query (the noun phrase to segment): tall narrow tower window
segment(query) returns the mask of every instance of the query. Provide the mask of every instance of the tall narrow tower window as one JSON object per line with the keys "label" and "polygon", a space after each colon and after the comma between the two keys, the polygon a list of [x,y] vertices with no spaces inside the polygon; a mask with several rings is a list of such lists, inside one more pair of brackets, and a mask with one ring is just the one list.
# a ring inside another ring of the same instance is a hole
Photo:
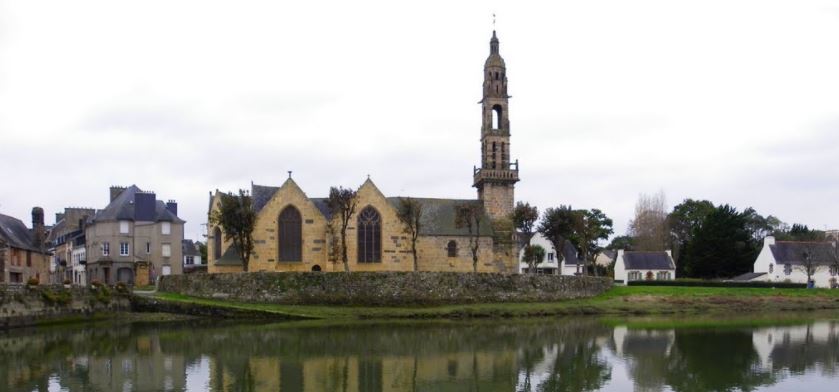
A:
{"label": "tall narrow tower window", "polygon": [[502,112],[502,108],[500,105],[496,105],[494,106],[493,107],[493,121],[492,123],[493,129],[501,129]]}
{"label": "tall narrow tower window", "polygon": [[213,259],[216,260],[220,259],[222,255],[222,233],[219,227],[216,227],[213,232]]}

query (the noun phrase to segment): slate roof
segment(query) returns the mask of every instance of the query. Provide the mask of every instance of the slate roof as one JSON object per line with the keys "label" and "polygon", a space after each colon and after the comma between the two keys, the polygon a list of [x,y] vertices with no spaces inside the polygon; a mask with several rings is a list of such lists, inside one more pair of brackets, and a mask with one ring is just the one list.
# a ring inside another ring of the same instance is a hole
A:
{"label": "slate roof", "polygon": [[752,281],[752,280],[760,277],[766,275],[766,273],[764,272],[752,272],[748,273],[745,273],[741,275],[739,275],[730,279],[732,281]]}
{"label": "slate roof", "polygon": [[583,260],[578,257],[578,253],[572,242],[570,240],[566,240],[563,249],[563,258],[565,265],[574,266],[580,264],[584,264]]}
{"label": "slate roof", "polygon": [[271,199],[280,187],[265,186],[259,185],[251,185],[251,192],[253,207],[257,215]]}
{"label": "slate roof", "polygon": [[626,270],[675,270],[675,265],[672,259],[667,252],[661,251],[655,252],[633,251],[628,251],[623,254],[623,259]]}
{"label": "slate roof", "polygon": [[[93,219],[95,221],[108,221],[127,220],[131,221],[135,220],[135,207],[134,202],[136,193],[143,192],[136,185],[132,185],[124,190],[111,202],[103,210],[97,211]],[[155,205],[154,218],[156,222],[165,221],[176,223],[183,223],[185,222],[167,209],[165,203],[160,200],[155,200]]]}
{"label": "slate roof", "polygon": [[779,241],[769,246],[776,263],[783,264],[797,264],[799,265],[804,263],[804,254],[807,253],[811,255],[813,261],[817,264],[827,265],[832,264],[837,256],[833,242],[801,242]]}
{"label": "slate roof", "polygon": [[[480,200],[437,199],[429,198],[411,198],[419,202],[422,207],[422,213],[420,225],[420,235],[451,236],[465,236],[469,235],[468,231],[465,227],[459,229],[455,227],[455,210],[457,205],[464,204],[481,204]],[[481,220],[480,233],[481,236],[493,236],[493,231],[491,225],[491,221],[485,212]],[[386,200],[396,209],[400,208],[399,207],[401,197],[390,197]]]}
{"label": "slate roof", "polygon": [[[459,229],[455,228],[455,207],[462,203],[471,203],[475,204],[482,203],[478,200],[440,199],[429,198],[412,198],[421,204],[423,209],[420,234],[425,235],[448,236],[465,236],[469,234],[466,228]],[[257,185],[253,184],[251,188],[253,207],[257,215],[273,197],[280,187]],[[308,198],[327,220],[332,218],[332,214],[327,203],[328,198]],[[485,213],[481,221],[480,236],[493,236],[490,218]],[[394,209],[398,209],[401,197],[387,197],[386,199]]]}
{"label": "slate roof", "polygon": [[200,254],[193,240],[189,239],[183,239],[182,242],[182,252],[183,256],[196,256],[200,255]]}
{"label": "slate roof", "polygon": [[223,254],[221,258],[217,259],[215,262],[216,265],[229,265],[233,266],[242,265],[241,259],[235,246],[229,246]]}
{"label": "slate roof", "polygon": [[21,249],[36,251],[40,250],[33,245],[34,241],[32,233],[25,225],[23,222],[16,218],[6,215],[0,214],[0,239],[3,239],[9,246]]}

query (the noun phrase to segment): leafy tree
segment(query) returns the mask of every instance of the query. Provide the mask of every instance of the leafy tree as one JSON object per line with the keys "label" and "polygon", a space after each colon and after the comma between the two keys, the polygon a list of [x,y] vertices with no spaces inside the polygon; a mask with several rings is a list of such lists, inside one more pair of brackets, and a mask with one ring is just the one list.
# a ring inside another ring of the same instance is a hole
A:
{"label": "leafy tree", "polygon": [[541,264],[544,260],[546,252],[542,246],[538,245],[529,245],[525,247],[524,254],[524,260],[528,265],[528,269],[530,273],[535,273],[536,267],[537,265]]}
{"label": "leafy tree", "polygon": [[690,277],[701,278],[715,278],[730,277],[751,271],[756,255],[756,246],[753,236],[746,226],[747,222],[746,216],[729,205],[722,205],[713,210],[706,218],[701,226],[694,232],[693,239],[689,242],[684,262],[686,275]]}
{"label": "leafy tree", "polygon": [[[532,206],[528,203],[524,203],[520,201],[516,205],[511,215],[511,220],[515,229],[520,237],[520,242],[523,246],[525,251],[525,258],[528,254],[532,254],[530,242],[534,234],[534,227],[539,216],[537,207]],[[530,268],[531,272],[534,268]]]}
{"label": "leafy tree", "polygon": [[475,203],[465,203],[455,206],[455,228],[466,228],[469,235],[469,247],[472,255],[473,263],[473,272],[477,272],[480,231],[481,224],[484,213],[483,205]]}
{"label": "leafy tree", "polygon": [[406,234],[408,234],[411,242],[411,248],[413,259],[413,265],[414,271],[418,271],[417,241],[419,233],[421,229],[421,220],[423,211],[422,206],[416,199],[410,198],[400,198],[400,202],[397,211],[397,217],[403,225],[403,229]]}
{"label": "leafy tree", "polygon": [[235,195],[231,193],[221,193],[219,207],[210,214],[209,221],[211,225],[219,225],[222,227],[226,241],[231,241],[242,262],[244,271],[248,271],[250,257],[253,251],[254,246],[253,233],[255,226],[256,214],[252,206],[252,197],[244,190],[239,190],[239,194]]}
{"label": "leafy tree", "polygon": [[557,261],[560,262],[564,259],[564,248],[566,241],[570,239],[574,234],[576,219],[574,212],[570,206],[561,205],[556,208],[547,208],[540,221],[536,230],[546,238],[553,246],[557,254]]}
{"label": "leafy tree", "polygon": [[346,234],[351,218],[355,212],[357,204],[357,192],[351,189],[346,189],[342,187],[331,187],[327,203],[329,209],[334,219],[337,218],[340,226],[340,247],[341,259],[344,266],[344,272],[350,272],[349,267],[347,251],[347,238]]}
{"label": "leafy tree", "polygon": [[[585,274],[589,273],[590,266],[593,266],[595,257],[604,249],[598,244],[602,240],[606,240],[613,232],[613,221],[609,218],[600,209],[594,209],[590,210],[578,210],[574,211],[574,232],[572,236],[572,241],[578,249],[583,258],[585,269]],[[599,275],[598,268],[591,268],[595,275]]]}
{"label": "leafy tree", "polygon": [[203,260],[204,260],[206,265],[207,255],[207,244],[203,242],[199,241],[196,241],[195,243],[199,250],[200,255],[202,259]]}
{"label": "leafy tree", "polygon": [[535,225],[539,217],[537,206],[532,206],[528,203],[518,202],[513,210],[511,218],[515,228],[520,234],[523,242],[525,246],[529,245],[534,233]]}
{"label": "leafy tree", "polygon": [[751,233],[756,242],[762,241],[764,237],[772,232],[772,227],[768,219],[761,216],[754,208],[748,207],[743,213],[746,219],[746,227]]}
{"label": "leafy tree", "polygon": [[635,209],[635,215],[629,224],[629,234],[635,239],[634,243],[637,250],[648,251],[661,251],[666,249],[669,242],[669,232],[667,226],[667,216],[665,196],[662,191],[654,195],[641,194],[637,202]]}
{"label": "leafy tree", "polygon": [[684,260],[688,244],[692,241],[694,234],[703,224],[706,218],[715,208],[712,202],[705,200],[701,200],[685,199],[682,203],[678,204],[668,216],[668,225],[670,229],[670,239],[672,246],[673,254],[676,265],[676,276],[684,276],[685,271],[684,266]]}
{"label": "leafy tree", "polygon": [[796,223],[787,231],[778,232],[774,233],[777,240],[786,241],[823,241],[826,239],[826,235],[824,231],[816,230],[812,230],[806,225]]}
{"label": "leafy tree", "polygon": [[633,244],[634,240],[631,236],[627,235],[620,235],[622,236],[617,236],[613,238],[611,242],[606,247],[606,249],[613,250],[633,250]]}

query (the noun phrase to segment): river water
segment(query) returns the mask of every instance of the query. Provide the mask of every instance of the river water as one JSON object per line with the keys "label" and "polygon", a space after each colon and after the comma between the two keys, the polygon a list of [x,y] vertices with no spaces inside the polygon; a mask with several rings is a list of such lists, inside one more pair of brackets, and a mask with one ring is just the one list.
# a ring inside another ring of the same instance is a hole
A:
{"label": "river water", "polygon": [[617,391],[838,391],[839,383],[839,319],[825,318],[819,321],[725,320],[611,320],[585,318],[581,319],[534,319],[514,321],[362,323],[328,325],[319,323],[223,323],[217,322],[103,323],[9,331],[0,335],[0,390],[17,391],[585,391],[594,390]]}

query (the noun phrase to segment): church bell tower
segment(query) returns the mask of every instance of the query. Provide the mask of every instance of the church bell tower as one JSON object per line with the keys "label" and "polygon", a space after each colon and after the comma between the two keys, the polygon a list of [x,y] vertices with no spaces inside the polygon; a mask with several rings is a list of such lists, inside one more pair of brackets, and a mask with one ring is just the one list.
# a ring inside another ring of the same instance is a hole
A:
{"label": "church bell tower", "polygon": [[479,168],[473,168],[473,185],[478,191],[478,198],[483,201],[485,210],[491,219],[496,220],[509,217],[513,210],[515,182],[519,182],[518,161],[512,162],[510,156],[510,132],[508,102],[506,68],[505,63],[499,52],[499,41],[494,30],[490,42],[490,53],[484,65],[483,97],[480,103],[482,107],[481,150],[481,164]]}

